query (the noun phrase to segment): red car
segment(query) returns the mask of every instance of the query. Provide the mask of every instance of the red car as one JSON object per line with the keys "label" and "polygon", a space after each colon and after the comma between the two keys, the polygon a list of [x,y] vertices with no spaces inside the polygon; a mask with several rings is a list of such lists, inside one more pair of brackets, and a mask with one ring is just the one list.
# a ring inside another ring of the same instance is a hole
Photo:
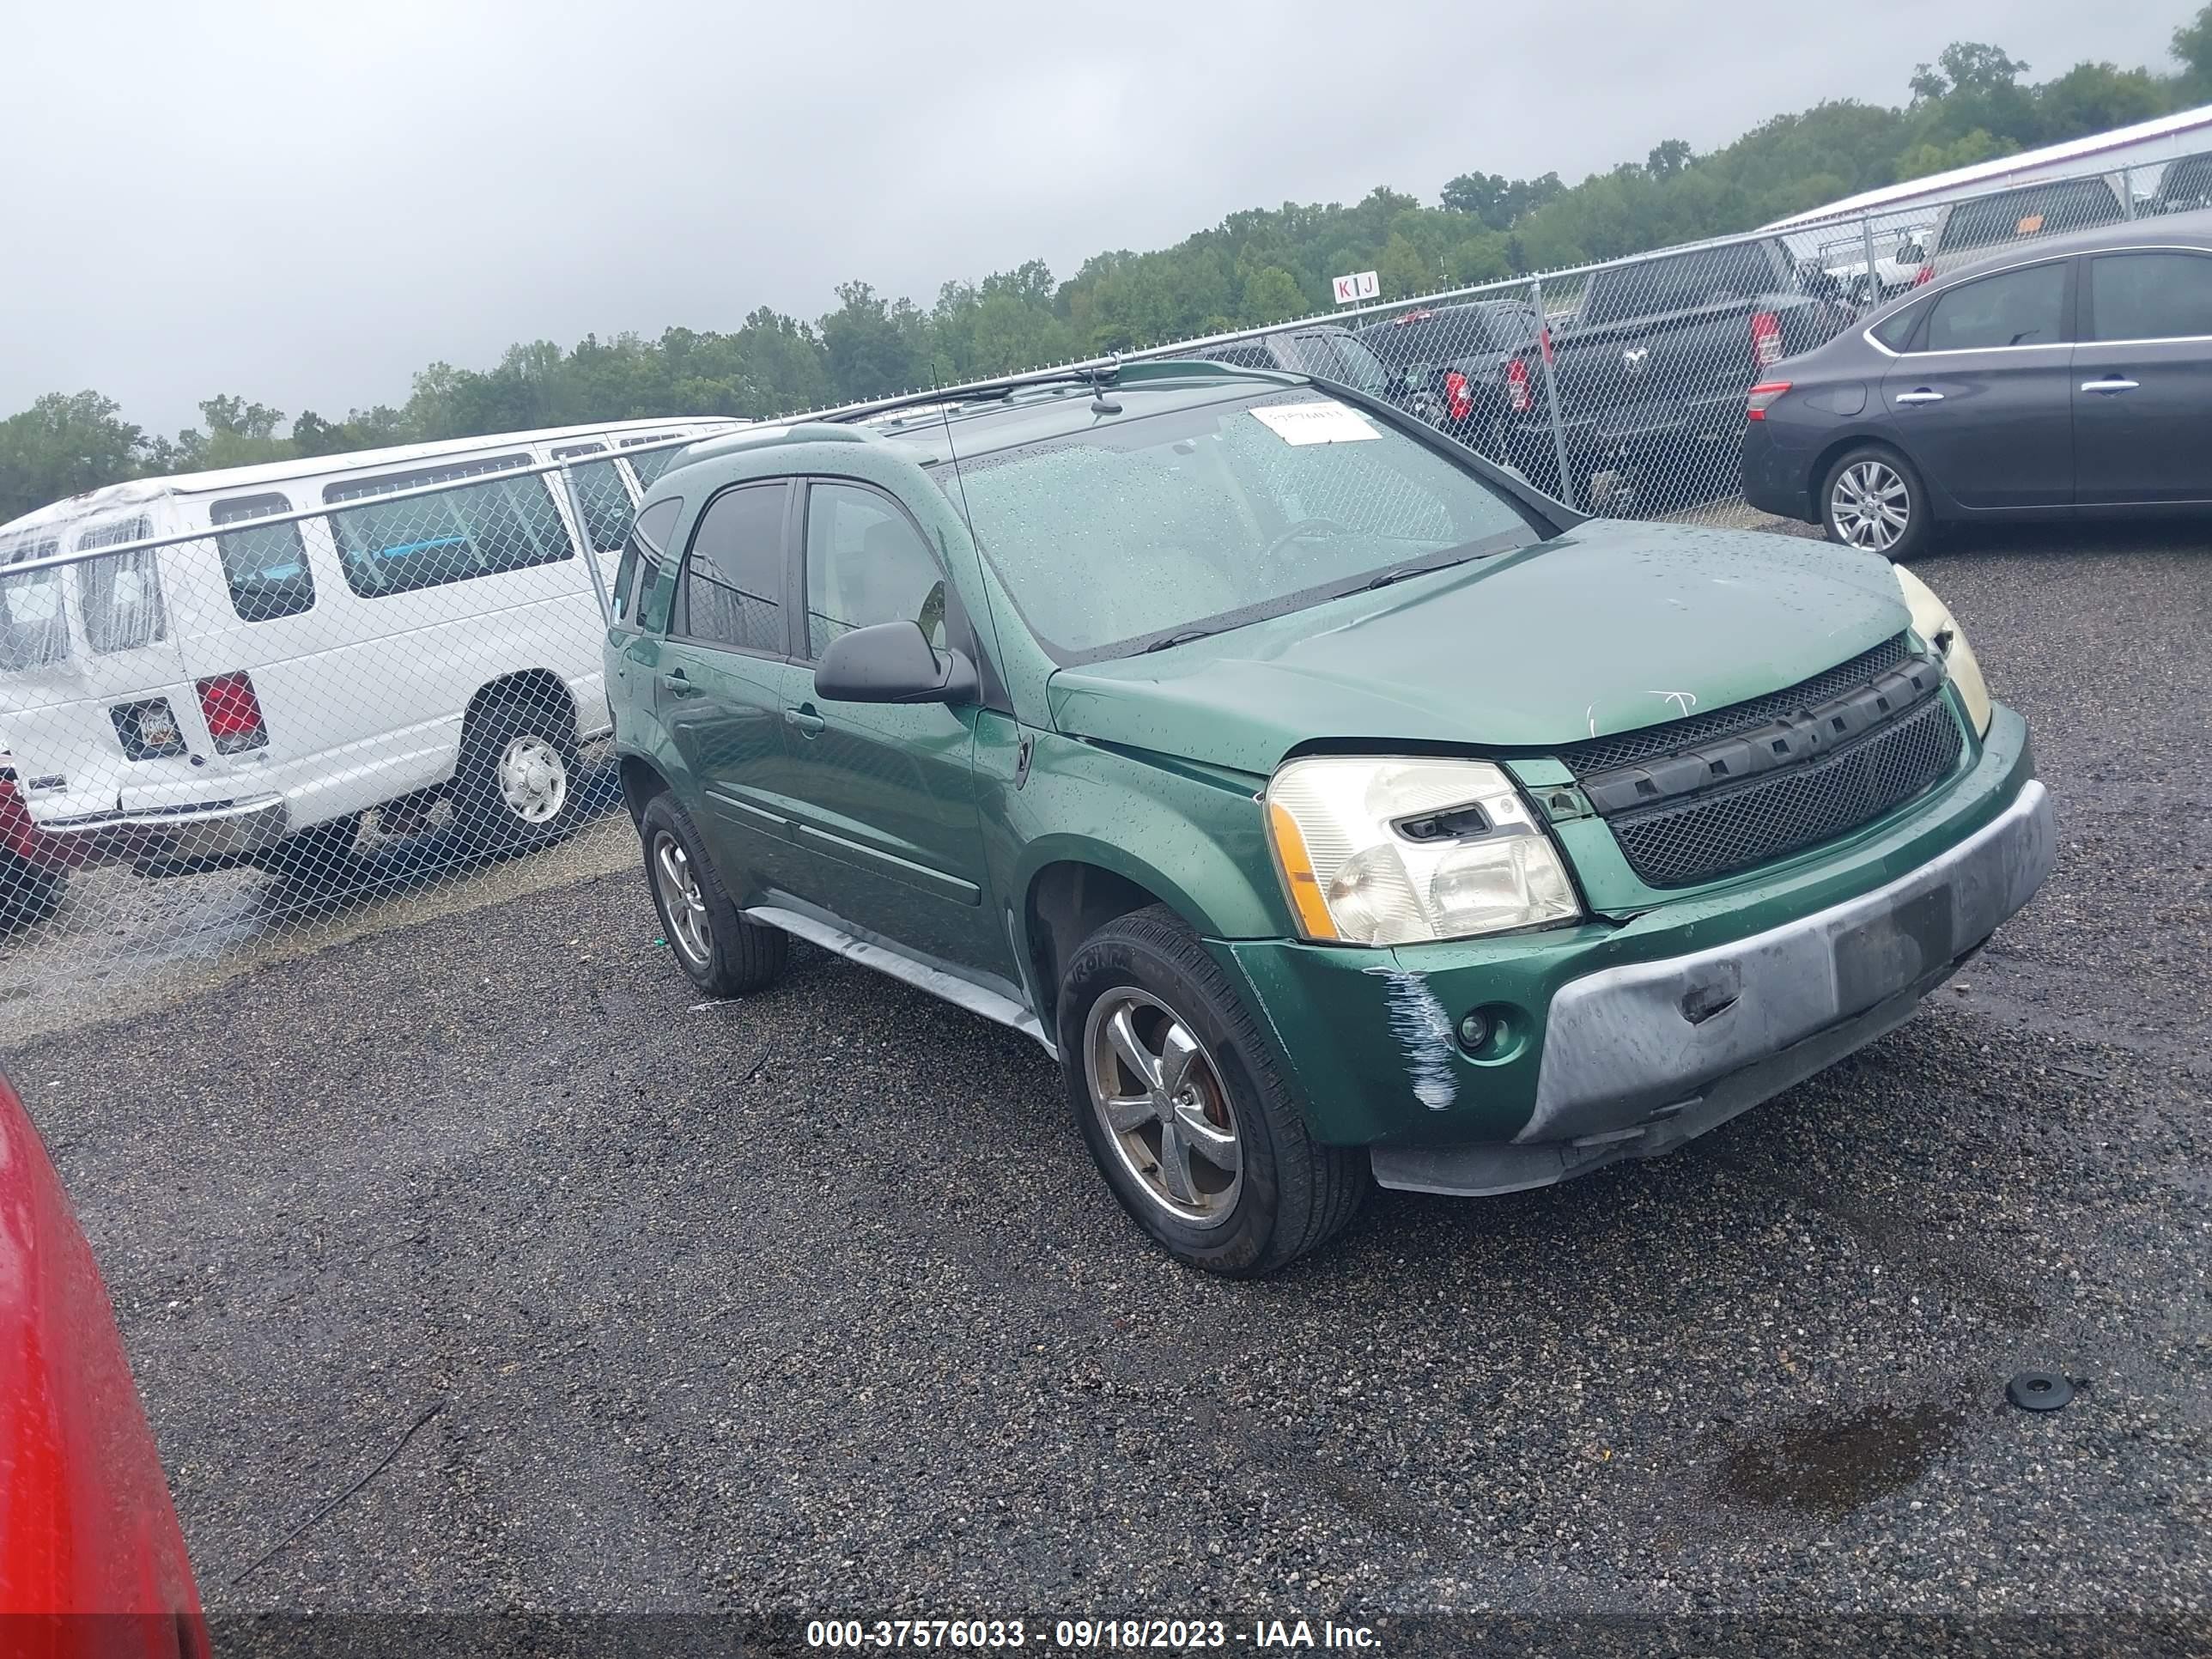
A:
{"label": "red car", "polygon": [[100,1273],[59,1181],[15,1089],[0,1078],[0,1626],[7,1653],[45,1659],[204,1659],[208,1651],[204,1617],[169,1492]]}

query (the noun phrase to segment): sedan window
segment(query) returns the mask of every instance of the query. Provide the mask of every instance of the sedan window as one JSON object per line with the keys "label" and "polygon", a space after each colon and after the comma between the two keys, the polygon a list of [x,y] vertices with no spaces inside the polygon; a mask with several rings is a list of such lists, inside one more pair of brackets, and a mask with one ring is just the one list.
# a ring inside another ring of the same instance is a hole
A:
{"label": "sedan window", "polygon": [[2129,341],[2212,337],[2212,258],[2180,252],[2132,252],[2094,258],[2089,263],[2091,322],[2087,337],[2099,341]]}
{"label": "sedan window", "polygon": [[1959,286],[1942,295],[1935,303],[1923,349],[1929,351],[1985,349],[2057,343],[2064,340],[2065,261],[2056,261],[2001,273]]}

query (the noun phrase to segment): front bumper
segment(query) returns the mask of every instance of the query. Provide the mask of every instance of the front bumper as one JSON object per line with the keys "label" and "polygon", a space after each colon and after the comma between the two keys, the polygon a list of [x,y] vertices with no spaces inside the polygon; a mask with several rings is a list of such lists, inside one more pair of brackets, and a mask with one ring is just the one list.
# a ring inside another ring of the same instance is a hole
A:
{"label": "front bumper", "polygon": [[1903,1023],[1920,1000],[2039,890],[2055,862],[2055,829],[2048,793],[2032,779],[1999,818],[1924,866],[1874,891],[1776,928],[1698,953],[1611,969],[1571,981],[1551,1001],[1533,1115],[1508,1146],[1375,1149],[1376,1178],[1384,1185],[1455,1194],[1492,1194],[1549,1183],[1621,1158],[1656,1155],[1779,1093]]}
{"label": "front bumper", "polygon": [[51,822],[40,825],[40,833],[68,862],[79,865],[127,860],[147,870],[208,868],[240,861],[282,841],[289,830],[289,811],[281,795],[211,803],[203,806],[118,812],[89,818]]}
{"label": "front bumper", "polygon": [[[1888,1029],[2037,889],[2052,860],[2051,816],[2019,716],[2000,707],[1987,735],[1946,783],[1852,836],[1752,875],[1577,927],[1381,951],[1270,940],[1217,942],[1216,956],[1237,975],[1304,1097],[1312,1133],[1328,1144],[1369,1146],[1384,1182],[1475,1193],[1543,1183],[1617,1158],[1660,1151],[1788,1086]],[[1456,1042],[1456,1022],[1480,1007],[1498,1035],[1472,1054]]]}

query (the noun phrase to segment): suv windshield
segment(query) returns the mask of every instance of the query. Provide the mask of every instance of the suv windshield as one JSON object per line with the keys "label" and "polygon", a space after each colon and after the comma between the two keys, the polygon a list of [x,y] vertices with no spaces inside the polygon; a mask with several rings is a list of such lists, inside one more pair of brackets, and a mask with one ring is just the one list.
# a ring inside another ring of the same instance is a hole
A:
{"label": "suv windshield", "polygon": [[958,505],[963,494],[977,540],[1033,631],[1063,664],[1126,654],[1190,634],[1215,632],[1339,597],[1387,579],[1536,543],[1543,534],[1514,501],[1446,456],[1339,401],[1302,388],[1105,422],[1090,429],[980,455],[933,469],[937,482]]}

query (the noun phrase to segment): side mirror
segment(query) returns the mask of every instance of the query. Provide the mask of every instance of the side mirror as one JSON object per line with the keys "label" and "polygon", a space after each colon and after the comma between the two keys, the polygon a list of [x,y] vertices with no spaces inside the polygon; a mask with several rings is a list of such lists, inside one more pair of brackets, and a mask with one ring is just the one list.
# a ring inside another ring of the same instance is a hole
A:
{"label": "side mirror", "polygon": [[879,703],[960,702],[974,698],[979,684],[975,665],[959,650],[935,651],[917,621],[899,620],[850,630],[830,641],[813,676],[816,695],[828,700]]}

